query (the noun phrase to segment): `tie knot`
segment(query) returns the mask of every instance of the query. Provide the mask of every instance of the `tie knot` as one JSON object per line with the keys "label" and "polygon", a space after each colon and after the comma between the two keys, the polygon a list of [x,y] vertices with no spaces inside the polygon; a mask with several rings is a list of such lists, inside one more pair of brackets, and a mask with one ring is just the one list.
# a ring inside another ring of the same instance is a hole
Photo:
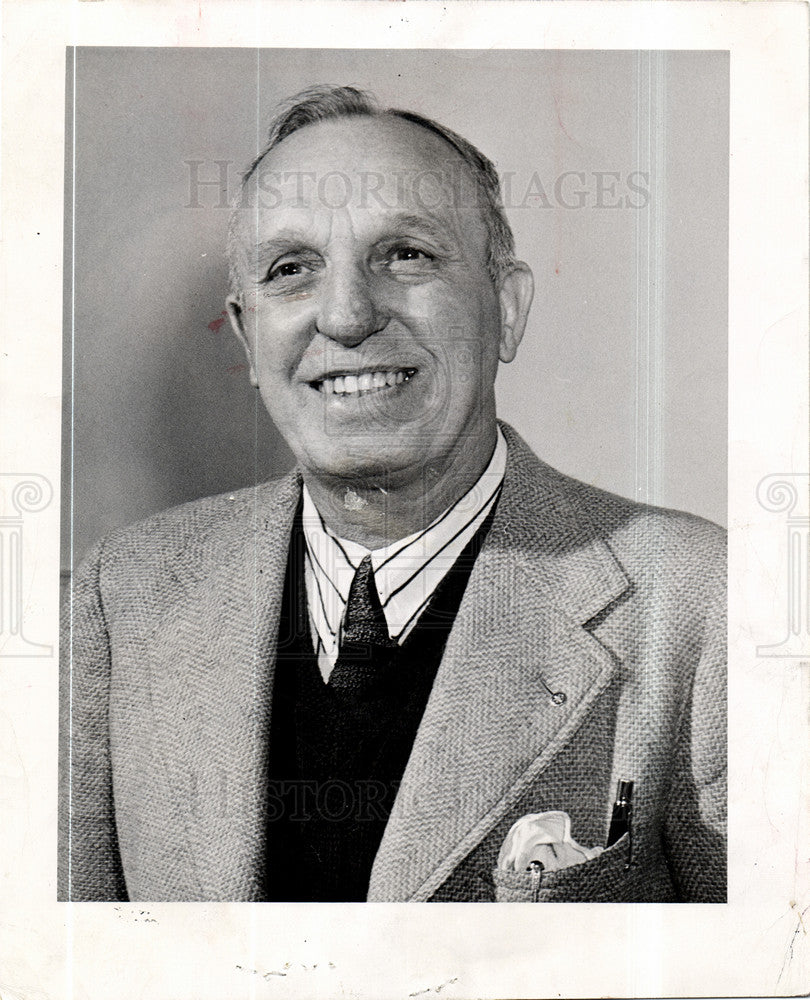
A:
{"label": "tie knot", "polygon": [[388,645],[389,635],[385,616],[376,587],[370,555],[366,555],[355,572],[350,589],[345,610],[341,638],[341,647],[345,644],[363,644]]}
{"label": "tie knot", "polygon": [[376,686],[381,674],[391,661],[391,653],[398,645],[389,635],[384,613],[375,584],[371,558],[367,555],[356,570],[351,586],[345,610],[338,658],[329,679],[330,688],[339,694],[357,698],[369,696]]}

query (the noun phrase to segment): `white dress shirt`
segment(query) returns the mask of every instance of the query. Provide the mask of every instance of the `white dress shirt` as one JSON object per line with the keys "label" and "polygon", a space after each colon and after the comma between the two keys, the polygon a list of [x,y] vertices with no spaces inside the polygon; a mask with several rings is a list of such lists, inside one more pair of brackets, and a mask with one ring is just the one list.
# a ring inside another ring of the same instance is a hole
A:
{"label": "white dress shirt", "polygon": [[306,547],[305,579],[312,638],[323,680],[327,681],[337,659],[341,626],[354,574],[363,558],[370,553],[376,587],[381,601],[390,637],[401,644],[415,626],[435,590],[489,514],[497,500],[505,472],[507,448],[502,432],[498,427],[496,446],[487,468],[471,489],[423,530],[378,549],[370,550],[355,542],[337,537],[326,527],[305,485],[303,491],[303,525]]}

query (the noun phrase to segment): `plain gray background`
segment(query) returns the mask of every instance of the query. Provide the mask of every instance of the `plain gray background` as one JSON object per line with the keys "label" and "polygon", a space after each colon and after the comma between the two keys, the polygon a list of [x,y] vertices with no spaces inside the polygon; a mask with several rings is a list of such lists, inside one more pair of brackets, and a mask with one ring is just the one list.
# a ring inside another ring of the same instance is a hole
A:
{"label": "plain gray background", "polygon": [[[244,359],[223,318],[228,273],[224,255],[228,198],[261,145],[275,103],[311,83],[352,84],[375,91],[382,104],[419,111],[462,133],[493,159],[504,178],[507,207],[520,255],[536,273],[535,303],[517,360],[498,375],[499,414],[513,424],[541,457],[564,472],[624,495],[696,513],[726,523],[728,164],[728,53],[720,52],[535,51],[79,48],[68,52],[65,229],[65,358],[62,567],[67,571],[102,534],[177,503],[263,480],[289,468],[292,460],[247,380]],[[225,185],[193,186],[194,171],[200,181],[225,179]]]}

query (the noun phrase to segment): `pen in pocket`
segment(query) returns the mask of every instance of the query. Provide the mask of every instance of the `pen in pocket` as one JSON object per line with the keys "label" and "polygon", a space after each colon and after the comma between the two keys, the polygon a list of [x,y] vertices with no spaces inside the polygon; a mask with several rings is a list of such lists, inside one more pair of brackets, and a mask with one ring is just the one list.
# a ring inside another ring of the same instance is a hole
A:
{"label": "pen in pocket", "polygon": [[535,902],[539,901],[539,896],[542,877],[545,867],[541,862],[534,860],[528,864],[527,871],[531,873],[533,898]]}
{"label": "pen in pocket", "polygon": [[607,849],[614,844],[626,833],[628,834],[628,854],[627,867],[632,863],[632,805],[633,781],[619,780],[617,788],[616,798],[613,809],[606,845]]}

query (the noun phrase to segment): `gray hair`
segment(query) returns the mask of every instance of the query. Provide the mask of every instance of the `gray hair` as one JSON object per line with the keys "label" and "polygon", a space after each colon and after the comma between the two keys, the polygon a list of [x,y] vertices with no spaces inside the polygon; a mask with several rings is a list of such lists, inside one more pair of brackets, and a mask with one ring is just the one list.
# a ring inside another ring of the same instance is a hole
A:
{"label": "gray hair", "polygon": [[227,251],[232,292],[238,293],[241,283],[236,262],[239,243],[239,211],[243,206],[247,186],[263,159],[286,138],[305,126],[327,120],[356,117],[395,117],[411,122],[439,136],[461,156],[477,186],[479,206],[487,231],[488,270],[495,284],[515,265],[514,237],[503,207],[498,174],[492,162],[470,142],[452,130],[424,116],[405,110],[381,107],[372,94],[350,86],[315,86],[301,91],[280,105],[270,124],[268,139],[264,147],[244,174],[229,225]]}

